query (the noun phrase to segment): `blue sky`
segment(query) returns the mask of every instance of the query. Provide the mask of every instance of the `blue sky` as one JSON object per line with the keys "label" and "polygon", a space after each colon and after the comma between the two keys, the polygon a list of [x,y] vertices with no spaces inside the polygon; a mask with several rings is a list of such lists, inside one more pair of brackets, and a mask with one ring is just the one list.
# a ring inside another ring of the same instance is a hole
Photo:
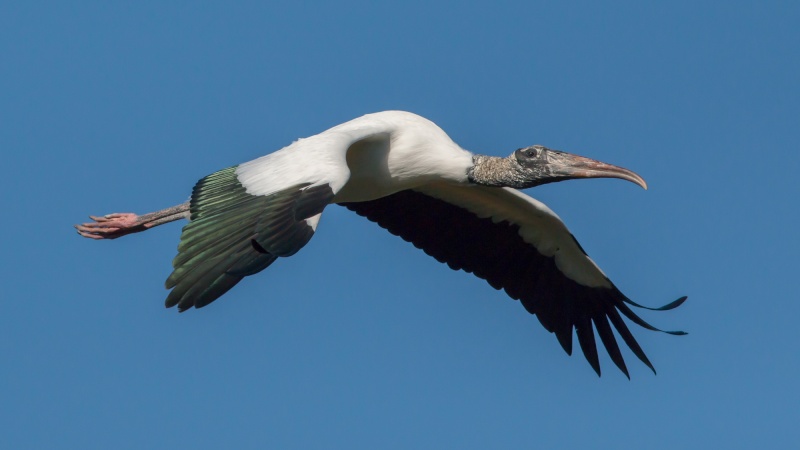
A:
{"label": "blue sky", "polygon": [[[32,2],[0,4],[0,144],[5,162],[2,189],[3,282],[0,286],[0,446],[10,448],[710,448],[793,448],[800,440],[800,337],[797,281],[800,114],[800,9],[795,2],[434,2],[78,2]],[[80,239],[71,227],[90,214],[151,211],[185,201],[197,179],[216,170],[255,158],[353,117],[385,109],[407,109],[432,119],[470,151],[499,155],[537,143],[631,168],[648,180],[648,192],[618,180],[573,181],[527,191],[553,208],[618,287],[637,302],[658,306],[686,294],[690,300],[676,311],[643,314],[654,325],[690,332],[681,338],[635,329],[635,334],[659,372],[656,377],[628,351],[630,382],[601,354],[604,377],[598,378],[581,356],[566,357],[554,337],[519,305],[477,278],[450,269],[343,207],[327,209],[315,238],[298,254],[247,280],[209,307],[181,314],[163,308],[164,288],[181,231],[178,223],[108,243]]]}

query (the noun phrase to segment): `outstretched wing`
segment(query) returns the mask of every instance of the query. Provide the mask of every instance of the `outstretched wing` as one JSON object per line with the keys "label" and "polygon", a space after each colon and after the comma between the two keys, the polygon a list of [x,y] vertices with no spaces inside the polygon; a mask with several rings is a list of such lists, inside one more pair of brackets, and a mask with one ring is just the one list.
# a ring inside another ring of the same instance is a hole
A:
{"label": "outstretched wing", "polygon": [[198,308],[207,305],[225,293],[246,276],[254,274],[266,268],[279,257],[293,255],[309,241],[313,234],[320,214],[335,195],[328,184],[314,185],[307,183],[297,184],[266,195],[250,195],[238,180],[235,166],[204,177],[194,187],[190,203],[191,221],[183,229],[177,255],[173,262],[174,269],[165,286],[172,289],[165,302],[167,307],[177,306],[181,312],[193,306]]}
{"label": "outstretched wing", "polygon": [[351,177],[346,160],[347,151],[356,143],[381,147],[387,141],[390,130],[382,122],[368,123],[354,121],[337,126],[319,135],[296,141],[287,147],[263,157],[212,174],[200,180],[195,186],[190,203],[191,221],[183,229],[177,255],[173,262],[174,271],[166,281],[166,287],[172,290],[165,301],[168,308],[177,305],[181,312],[193,306],[200,308],[210,303],[228,291],[244,277],[265,269],[279,257],[292,256],[310,240],[323,210]]}
{"label": "outstretched wing", "polygon": [[[647,357],[620,316],[620,312],[635,323],[652,330],[657,330],[639,318],[625,303],[637,306],[620,292],[585,253],[558,217],[544,205],[514,189],[436,184],[413,190],[407,190],[376,200],[342,205],[404,239],[455,270],[464,270],[486,280],[497,289],[504,289],[509,296],[520,301],[528,312],[535,314],[546,329],[555,334],[565,351],[571,355],[573,328],[586,358],[599,376],[600,370],[593,326],[612,360],[628,378],[628,371],[612,330],[612,325],[637,357],[655,371]],[[659,309],[663,310],[675,308],[685,301],[684,297]]]}

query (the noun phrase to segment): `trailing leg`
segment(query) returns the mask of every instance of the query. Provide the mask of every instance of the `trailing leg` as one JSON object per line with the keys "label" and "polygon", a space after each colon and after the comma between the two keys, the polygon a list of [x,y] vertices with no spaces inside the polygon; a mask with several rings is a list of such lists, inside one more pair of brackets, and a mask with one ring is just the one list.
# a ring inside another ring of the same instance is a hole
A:
{"label": "trailing leg", "polygon": [[182,204],[154,212],[141,215],[137,215],[133,213],[115,213],[102,216],[88,216],[94,221],[74,226],[81,236],[92,239],[113,239],[130,234],[143,231],[158,225],[182,219],[188,219],[190,214],[189,208],[190,204],[187,202]]}

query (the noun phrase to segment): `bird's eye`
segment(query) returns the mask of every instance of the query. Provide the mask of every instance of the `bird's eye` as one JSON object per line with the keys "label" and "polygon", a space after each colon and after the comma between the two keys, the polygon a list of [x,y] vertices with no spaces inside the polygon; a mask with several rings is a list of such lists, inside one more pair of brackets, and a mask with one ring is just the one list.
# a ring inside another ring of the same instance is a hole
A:
{"label": "bird's eye", "polygon": [[541,146],[530,146],[532,147],[521,148],[516,151],[516,156],[518,160],[522,163],[529,164],[535,163],[535,161],[541,158],[543,149]]}

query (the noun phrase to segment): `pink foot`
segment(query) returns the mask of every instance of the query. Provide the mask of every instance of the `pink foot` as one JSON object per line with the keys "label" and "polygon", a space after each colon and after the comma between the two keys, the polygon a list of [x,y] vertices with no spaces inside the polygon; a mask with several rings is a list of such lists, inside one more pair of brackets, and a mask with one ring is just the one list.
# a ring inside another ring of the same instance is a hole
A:
{"label": "pink foot", "polygon": [[130,213],[115,213],[97,217],[88,216],[94,221],[74,226],[81,236],[92,239],[112,239],[138,232],[166,223],[190,217],[190,202],[185,203],[154,212],[141,215]]}
{"label": "pink foot", "polygon": [[140,217],[133,213],[114,213],[102,216],[88,216],[95,222],[90,222],[75,226],[81,236],[92,239],[114,239],[129,234],[145,230],[146,229]]}

